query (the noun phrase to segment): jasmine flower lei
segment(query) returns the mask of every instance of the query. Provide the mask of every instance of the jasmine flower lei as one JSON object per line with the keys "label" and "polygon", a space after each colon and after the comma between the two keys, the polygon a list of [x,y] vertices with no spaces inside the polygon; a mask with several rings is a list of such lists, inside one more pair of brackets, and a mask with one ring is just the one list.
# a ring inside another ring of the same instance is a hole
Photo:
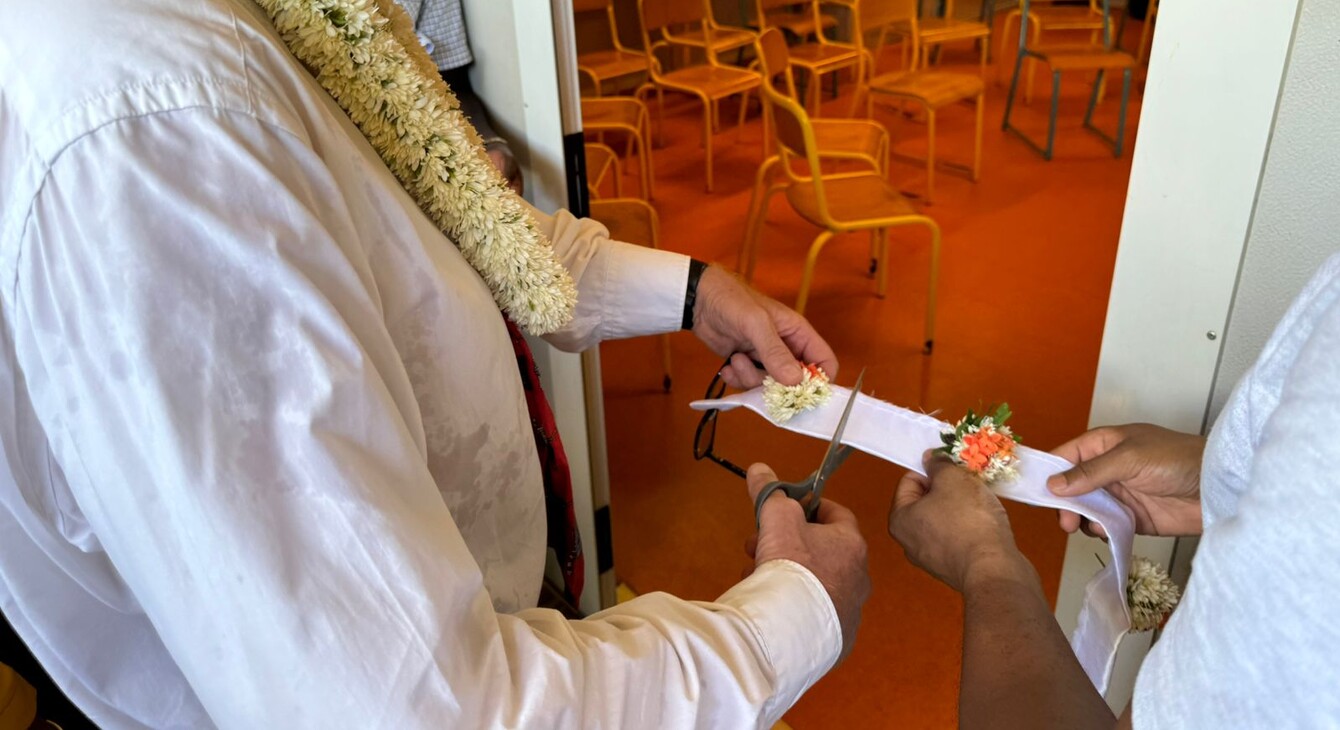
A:
{"label": "jasmine flower lei", "polygon": [[269,15],[287,47],[311,72],[366,137],[415,202],[454,243],[487,284],[500,308],[525,331],[537,335],[554,331],[570,322],[577,297],[574,283],[528,211],[484,155],[480,138],[461,112],[456,98],[441,80],[431,59],[416,39],[408,15],[392,0],[255,0]]}

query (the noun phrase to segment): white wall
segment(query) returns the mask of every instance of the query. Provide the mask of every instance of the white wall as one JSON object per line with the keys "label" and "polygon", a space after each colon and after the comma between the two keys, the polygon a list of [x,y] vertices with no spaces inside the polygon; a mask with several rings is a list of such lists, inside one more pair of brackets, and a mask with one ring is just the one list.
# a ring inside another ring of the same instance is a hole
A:
{"label": "white wall", "polygon": [[1326,0],[1303,0],[1296,31],[1245,254],[1243,260],[1213,392],[1210,415],[1215,418],[1237,382],[1257,356],[1291,300],[1328,256],[1340,249],[1340,4]]}
{"label": "white wall", "polygon": [[[1191,432],[1200,432],[1206,416],[1275,114],[1298,4],[1297,0],[1178,0],[1161,6],[1152,52],[1090,418],[1091,426],[1142,421]],[[1057,605],[1057,619],[1068,632],[1073,630],[1084,585],[1097,569],[1093,556],[1101,547],[1083,536],[1070,539]],[[1138,663],[1148,649],[1149,635],[1131,636],[1123,645],[1108,695],[1109,704],[1122,709],[1128,701]],[[1166,564],[1172,553],[1171,540],[1137,539],[1136,551]]]}

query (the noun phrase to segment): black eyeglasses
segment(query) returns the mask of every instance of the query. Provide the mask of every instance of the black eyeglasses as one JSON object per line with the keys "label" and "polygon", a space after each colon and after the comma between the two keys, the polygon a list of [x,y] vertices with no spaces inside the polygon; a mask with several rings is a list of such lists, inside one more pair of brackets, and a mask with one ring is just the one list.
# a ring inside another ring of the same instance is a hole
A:
{"label": "black eyeglasses", "polygon": [[[742,479],[747,477],[747,471],[738,465],[715,454],[714,447],[719,409],[712,409],[704,412],[695,432],[694,447],[694,460],[707,459],[721,466]],[[720,374],[730,363],[730,356],[718,370],[707,389],[704,399],[715,400],[723,396],[727,385]]]}

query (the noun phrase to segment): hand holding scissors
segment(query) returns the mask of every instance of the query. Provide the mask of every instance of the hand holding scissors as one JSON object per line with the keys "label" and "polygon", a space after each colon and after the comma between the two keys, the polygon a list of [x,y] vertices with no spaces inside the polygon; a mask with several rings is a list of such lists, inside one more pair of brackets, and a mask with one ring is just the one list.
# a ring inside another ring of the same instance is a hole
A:
{"label": "hand holding scissors", "polygon": [[774,492],[780,490],[787,496],[803,503],[807,520],[813,522],[817,513],[819,503],[827,480],[841,465],[851,453],[852,448],[840,442],[855,401],[861,389],[865,370],[858,377],[849,397],[843,413],[819,468],[808,477],[798,482],[772,481],[759,492],[755,501],[756,525],[758,527],[763,504]]}

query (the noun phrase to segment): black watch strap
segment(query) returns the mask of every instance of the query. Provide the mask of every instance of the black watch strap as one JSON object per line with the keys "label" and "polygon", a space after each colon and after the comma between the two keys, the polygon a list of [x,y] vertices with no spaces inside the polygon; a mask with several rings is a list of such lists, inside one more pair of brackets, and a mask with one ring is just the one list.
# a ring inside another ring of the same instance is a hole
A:
{"label": "black watch strap", "polygon": [[700,279],[709,264],[696,259],[691,259],[689,267],[681,328],[685,330],[692,330],[694,323],[694,311],[697,295],[697,290]]}

